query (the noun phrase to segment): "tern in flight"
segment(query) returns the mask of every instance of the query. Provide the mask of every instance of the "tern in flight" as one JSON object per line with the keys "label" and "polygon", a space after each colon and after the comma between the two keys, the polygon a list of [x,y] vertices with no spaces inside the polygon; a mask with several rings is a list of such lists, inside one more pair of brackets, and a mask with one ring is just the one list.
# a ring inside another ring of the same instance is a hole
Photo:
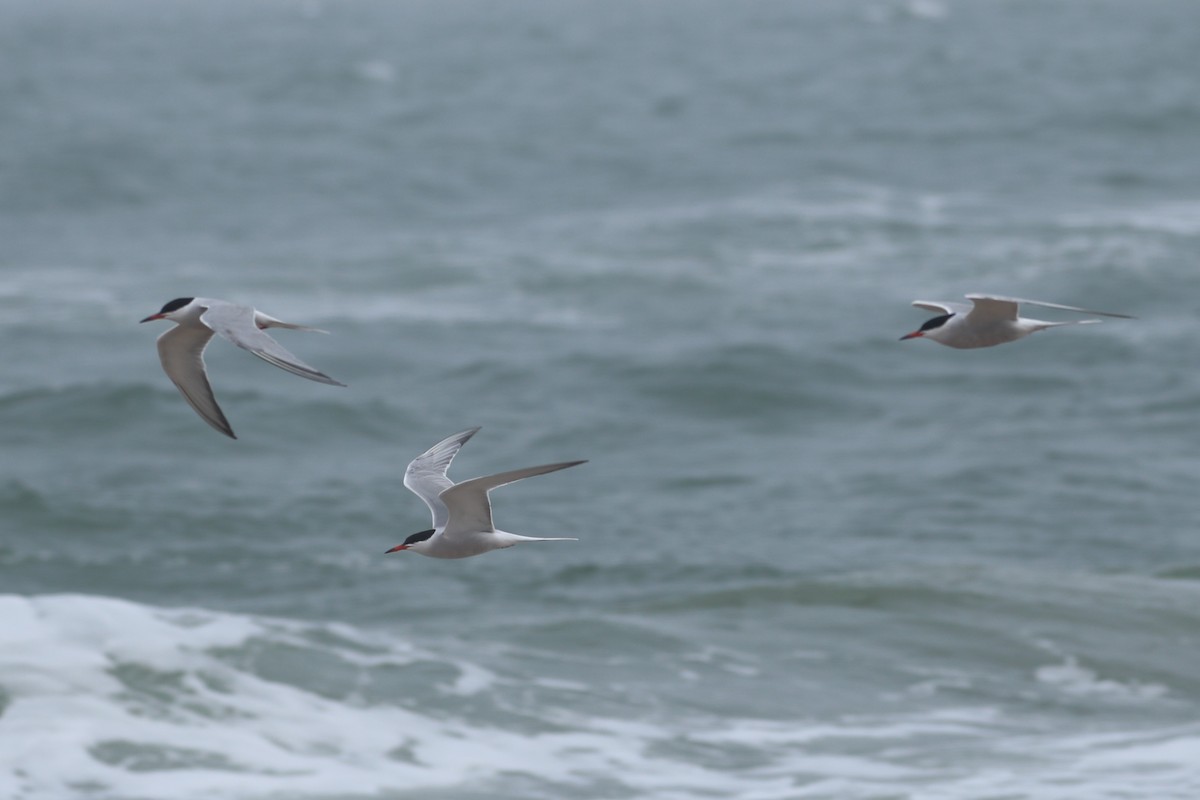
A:
{"label": "tern in flight", "polygon": [[1018,311],[1021,304],[1120,318],[1131,319],[1129,315],[1085,309],[1073,306],[1030,300],[970,293],[966,297],[973,305],[951,302],[914,300],[913,306],[936,312],[940,315],[927,321],[917,330],[902,336],[901,340],[926,338],[947,346],[962,349],[989,347],[1017,340],[1037,331],[1067,325],[1100,323],[1095,319],[1052,322],[1020,317]]}
{"label": "tern in flight", "polygon": [[263,330],[271,327],[322,332],[318,329],[287,323],[264,314],[249,306],[208,298],[179,298],[166,303],[158,312],[143,319],[142,323],[162,319],[175,322],[177,326],[158,336],[157,347],[163,368],[185,399],[203,420],[217,430],[231,438],[237,438],[217,403],[207,376],[203,353],[214,334],[219,334],[235,345],[284,370],[313,381],[339,386],[345,385],[306,364],[288,351]]}
{"label": "tern in flight", "polygon": [[472,479],[456,484],[445,475],[450,463],[461,448],[480,428],[475,427],[446,438],[416,458],[408,465],[404,478],[404,485],[423,500],[432,513],[432,528],[410,535],[404,542],[386,551],[390,553],[408,550],[425,556],[449,559],[465,558],[526,542],[576,540],[568,537],[546,538],[524,536],[495,529],[488,493],[493,489],[525,478],[556,471],[581,464],[586,461],[571,461],[524,468]]}

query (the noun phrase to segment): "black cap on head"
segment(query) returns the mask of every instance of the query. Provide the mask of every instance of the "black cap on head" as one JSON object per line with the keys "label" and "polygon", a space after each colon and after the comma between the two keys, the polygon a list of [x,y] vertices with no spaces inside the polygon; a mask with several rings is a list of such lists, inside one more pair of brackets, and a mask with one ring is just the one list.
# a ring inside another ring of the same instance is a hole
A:
{"label": "black cap on head", "polygon": [[189,297],[185,298],[178,298],[168,302],[161,308],[159,313],[163,314],[172,312],[185,306],[192,302],[194,298]]}
{"label": "black cap on head", "polygon": [[918,329],[923,332],[935,329],[945,324],[955,314],[951,313],[933,318],[927,321]]}
{"label": "black cap on head", "polygon": [[403,544],[407,546],[429,539],[435,532],[435,529],[430,529],[413,534],[406,538]]}

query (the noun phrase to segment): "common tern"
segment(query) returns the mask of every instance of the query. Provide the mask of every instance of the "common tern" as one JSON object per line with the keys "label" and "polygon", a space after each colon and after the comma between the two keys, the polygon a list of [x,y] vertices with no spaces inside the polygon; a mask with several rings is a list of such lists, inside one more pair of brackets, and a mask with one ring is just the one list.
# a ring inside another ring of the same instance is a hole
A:
{"label": "common tern", "polygon": [[1129,315],[1091,310],[1073,306],[1031,300],[969,293],[966,297],[973,305],[951,302],[914,300],[913,306],[936,312],[940,315],[927,321],[917,330],[902,336],[901,340],[916,338],[926,338],[947,346],[962,349],[989,347],[1017,340],[1037,331],[1067,325],[1100,323],[1095,319],[1054,322],[1019,317],[1018,312],[1020,304],[1128,319],[1133,319]]}
{"label": "common tern", "polygon": [[494,488],[526,478],[551,472],[586,463],[580,460],[524,468],[472,479],[456,484],[447,477],[446,472],[452,460],[461,448],[480,428],[474,427],[444,439],[413,460],[407,467],[403,481],[405,486],[425,502],[432,514],[432,528],[408,536],[403,543],[385,551],[390,553],[408,550],[425,556],[448,559],[464,558],[526,542],[576,540],[569,537],[545,538],[524,536],[499,530],[494,527],[488,493]]}
{"label": "common tern", "polygon": [[249,306],[208,298],[177,298],[167,303],[156,313],[142,319],[141,323],[163,319],[175,322],[176,326],[157,338],[157,347],[163,368],[185,399],[204,421],[230,438],[237,438],[216,401],[207,376],[203,353],[214,334],[219,334],[233,344],[282,369],[313,381],[339,386],[346,385],[303,363],[264,331],[268,327],[323,332],[318,329],[287,323],[269,316]]}

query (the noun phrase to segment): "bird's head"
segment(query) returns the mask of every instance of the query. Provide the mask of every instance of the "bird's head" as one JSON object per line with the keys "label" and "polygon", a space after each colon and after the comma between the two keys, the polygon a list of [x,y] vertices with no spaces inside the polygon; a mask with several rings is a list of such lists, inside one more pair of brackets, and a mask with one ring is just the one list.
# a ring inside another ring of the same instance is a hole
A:
{"label": "bird's head", "polygon": [[901,341],[909,339],[923,337],[941,328],[949,320],[955,315],[952,313],[935,317],[927,321],[917,330],[900,337]]}
{"label": "bird's head", "polygon": [[392,553],[411,549],[420,552],[426,548],[428,540],[434,535],[436,529],[430,529],[409,535],[404,542],[386,551],[386,553]]}
{"label": "bird's head", "polygon": [[161,319],[176,320],[178,312],[180,312],[192,303],[195,298],[177,298],[163,305],[160,311],[141,320],[142,323]]}

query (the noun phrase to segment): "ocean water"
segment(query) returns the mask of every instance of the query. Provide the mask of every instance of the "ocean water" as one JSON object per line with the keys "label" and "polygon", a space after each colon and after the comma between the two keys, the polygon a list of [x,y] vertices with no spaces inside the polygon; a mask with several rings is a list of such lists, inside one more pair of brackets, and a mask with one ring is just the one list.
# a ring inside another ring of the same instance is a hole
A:
{"label": "ocean water", "polygon": [[[1200,536],[1196,533],[1200,298],[1200,6],[1190,0],[846,0],[594,3],[338,0],[7,1],[0,6],[0,552],[0,796],[16,800],[349,799],[1101,800],[1200,797]],[[136,324],[175,296],[237,299],[332,335],[280,331],[281,343],[349,388],[303,382],[217,340],[207,354],[216,393],[240,438],[231,442],[202,424],[162,373],[152,341],[167,324]],[[483,427],[453,463],[453,478],[586,457],[589,464],[496,491],[499,525],[529,535],[579,537],[448,562],[383,551],[429,525],[426,507],[400,484],[406,462],[441,438],[475,424]],[[897,339],[931,316],[908,303],[973,292],[1026,296],[1137,315],[974,352]]]}

